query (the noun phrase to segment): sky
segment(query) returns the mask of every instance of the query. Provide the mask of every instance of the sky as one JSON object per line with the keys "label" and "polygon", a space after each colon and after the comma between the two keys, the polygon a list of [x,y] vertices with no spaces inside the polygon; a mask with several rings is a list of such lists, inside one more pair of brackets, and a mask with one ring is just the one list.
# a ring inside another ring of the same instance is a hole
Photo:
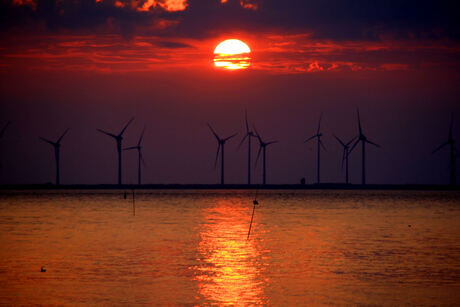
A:
{"label": "sky", "polygon": [[[280,141],[267,149],[267,183],[298,183],[303,176],[308,184],[316,181],[316,142],[303,142],[316,132],[319,118],[323,113],[321,128],[325,149],[321,153],[321,182],[343,182],[345,174],[341,166],[342,149],[333,135],[348,141],[358,134],[356,109],[360,110],[362,127],[366,136],[381,147],[366,146],[367,183],[449,183],[449,153],[447,147],[432,155],[433,150],[447,140],[452,113],[454,118],[453,136],[460,139],[459,75],[460,71],[460,4],[455,1],[347,1],[341,0],[291,1],[261,0],[257,1],[207,0],[2,0],[0,4],[0,126],[11,123],[0,140],[0,183],[54,183],[54,149],[38,137],[55,140],[69,127],[61,148],[61,181],[65,184],[88,183],[117,183],[117,154],[114,140],[96,130],[102,129],[117,135],[130,118],[135,118],[124,134],[123,147],[134,146],[145,127],[143,183],[219,183],[219,168],[214,168],[217,143],[208,126],[209,122],[222,137],[239,133],[225,145],[226,183],[247,183],[247,145],[237,148],[245,132],[244,113],[264,139]],[[213,50],[222,40],[239,38],[251,48],[251,64],[248,69],[233,71],[216,68],[213,63]],[[133,151],[123,151],[123,183],[137,183],[137,154]],[[353,184],[361,181],[361,151],[358,146],[350,155],[350,179]],[[261,159],[253,169],[253,183],[261,183]],[[259,145],[254,138],[252,152],[254,165]]]}

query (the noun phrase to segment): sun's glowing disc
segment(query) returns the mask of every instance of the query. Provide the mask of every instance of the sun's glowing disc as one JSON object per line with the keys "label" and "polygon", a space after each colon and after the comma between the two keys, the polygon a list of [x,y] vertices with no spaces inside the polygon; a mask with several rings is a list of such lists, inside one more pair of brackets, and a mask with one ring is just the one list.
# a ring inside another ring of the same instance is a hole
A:
{"label": "sun's glowing disc", "polygon": [[216,67],[228,69],[232,70],[241,69],[245,69],[249,67],[251,58],[250,55],[251,50],[245,43],[239,40],[235,39],[229,39],[222,42],[215,48],[214,53],[214,63]]}

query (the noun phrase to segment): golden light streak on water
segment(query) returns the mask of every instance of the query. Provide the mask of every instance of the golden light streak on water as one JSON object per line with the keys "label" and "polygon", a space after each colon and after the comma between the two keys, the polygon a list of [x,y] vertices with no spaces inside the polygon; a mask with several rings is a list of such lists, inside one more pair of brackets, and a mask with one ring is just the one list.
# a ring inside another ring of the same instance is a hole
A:
{"label": "golden light streak on water", "polygon": [[[249,223],[249,217],[248,206],[240,203],[228,201],[218,201],[217,207],[204,210],[204,219],[215,223],[203,225],[200,233],[201,239],[199,246],[199,251],[202,257],[202,265],[197,268],[198,273],[196,277],[200,294],[206,301],[226,306],[261,305],[267,303],[263,289],[264,284],[261,280],[262,270],[267,264],[262,262],[261,252],[256,240],[246,240]],[[255,222],[254,227],[255,232],[257,227]]]}

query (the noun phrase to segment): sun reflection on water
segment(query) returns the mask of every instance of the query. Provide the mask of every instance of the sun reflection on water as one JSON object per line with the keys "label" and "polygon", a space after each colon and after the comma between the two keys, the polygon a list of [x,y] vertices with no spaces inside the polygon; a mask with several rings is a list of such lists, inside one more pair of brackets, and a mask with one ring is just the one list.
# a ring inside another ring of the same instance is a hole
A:
{"label": "sun reflection on water", "polygon": [[236,204],[226,201],[220,201],[215,208],[204,209],[204,219],[209,222],[201,226],[201,241],[199,245],[200,260],[201,264],[196,269],[195,279],[198,283],[199,295],[207,302],[220,305],[262,305],[268,303],[264,293],[264,281],[261,276],[264,266],[262,254],[266,251],[261,251],[256,240],[245,240],[248,229],[249,215],[248,205]]}

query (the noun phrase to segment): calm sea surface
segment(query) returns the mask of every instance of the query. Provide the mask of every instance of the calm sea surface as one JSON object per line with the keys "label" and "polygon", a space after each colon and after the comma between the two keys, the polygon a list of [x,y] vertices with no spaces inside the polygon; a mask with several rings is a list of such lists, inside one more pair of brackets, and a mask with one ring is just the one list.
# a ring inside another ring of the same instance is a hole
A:
{"label": "calm sea surface", "polygon": [[[374,304],[379,305],[460,305],[460,194],[456,192],[342,191],[260,191],[251,234],[247,241],[255,191],[136,191],[134,216],[131,194],[124,200],[122,191],[50,191],[44,192],[12,192],[0,194],[0,305],[77,305],[131,306],[135,305],[202,306],[237,306],[258,305],[281,306]],[[42,265],[47,272],[39,272]]]}

